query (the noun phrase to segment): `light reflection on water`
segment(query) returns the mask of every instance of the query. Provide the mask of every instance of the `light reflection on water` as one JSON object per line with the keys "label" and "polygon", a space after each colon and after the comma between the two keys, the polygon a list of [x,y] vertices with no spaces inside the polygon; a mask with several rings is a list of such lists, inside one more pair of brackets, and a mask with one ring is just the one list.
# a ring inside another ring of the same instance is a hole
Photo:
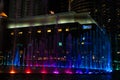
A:
{"label": "light reflection on water", "polygon": [[[71,74],[67,75],[66,74],[64,75],[65,74],[60,75],[56,75],[48,74],[50,75],[36,74],[31,74],[27,75],[23,74],[11,75],[6,74],[8,75],[0,76],[0,80],[112,80],[112,76],[110,75],[69,75]],[[115,80],[114,78],[113,80]]]}

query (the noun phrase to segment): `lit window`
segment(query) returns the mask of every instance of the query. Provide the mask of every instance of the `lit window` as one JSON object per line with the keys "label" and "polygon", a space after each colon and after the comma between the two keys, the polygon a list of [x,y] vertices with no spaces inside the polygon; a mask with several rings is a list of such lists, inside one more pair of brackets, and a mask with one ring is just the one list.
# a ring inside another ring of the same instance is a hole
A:
{"label": "lit window", "polygon": [[61,46],[62,46],[62,42],[59,42],[58,45]]}
{"label": "lit window", "polygon": [[68,29],[67,27],[65,31],[69,31],[69,27]]}
{"label": "lit window", "polygon": [[117,52],[117,54],[120,54],[120,52]]}
{"label": "lit window", "polygon": [[46,31],[49,33],[52,31],[50,29]]}
{"label": "lit window", "polygon": [[93,61],[95,58],[94,54],[92,57]]}
{"label": "lit window", "polygon": [[63,29],[58,29],[58,32],[61,32],[62,30]]}
{"label": "lit window", "polygon": [[38,30],[37,33],[41,33],[41,30]]}
{"label": "lit window", "polygon": [[110,20],[112,19],[108,19],[108,22],[112,21]]}
{"label": "lit window", "polygon": [[43,60],[48,60],[48,57],[43,57]]}
{"label": "lit window", "polygon": [[85,40],[85,37],[81,38],[84,40]]}
{"label": "lit window", "polygon": [[11,35],[14,35],[14,32],[11,32]]}
{"label": "lit window", "polygon": [[84,42],[81,42],[82,45],[84,45]]}
{"label": "lit window", "polygon": [[27,32],[30,34],[33,32],[29,31]]}
{"label": "lit window", "polygon": [[23,34],[23,32],[18,32],[18,34]]}
{"label": "lit window", "polygon": [[59,56],[58,59],[59,60],[60,60]]}

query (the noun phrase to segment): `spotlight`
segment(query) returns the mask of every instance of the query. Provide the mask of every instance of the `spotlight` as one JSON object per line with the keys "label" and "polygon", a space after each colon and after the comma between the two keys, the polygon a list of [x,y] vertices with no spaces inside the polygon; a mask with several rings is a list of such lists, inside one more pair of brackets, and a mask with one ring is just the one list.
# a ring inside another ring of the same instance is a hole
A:
{"label": "spotlight", "polygon": [[25,71],[25,73],[30,74],[31,72],[31,70],[29,69]]}
{"label": "spotlight", "polygon": [[32,73],[30,68],[28,67],[25,69],[25,73],[28,74]]}
{"label": "spotlight", "polygon": [[16,73],[15,70],[11,70],[10,73],[11,74],[15,74]]}
{"label": "spotlight", "polygon": [[46,70],[42,70],[41,73],[43,74],[47,74],[47,71]]}

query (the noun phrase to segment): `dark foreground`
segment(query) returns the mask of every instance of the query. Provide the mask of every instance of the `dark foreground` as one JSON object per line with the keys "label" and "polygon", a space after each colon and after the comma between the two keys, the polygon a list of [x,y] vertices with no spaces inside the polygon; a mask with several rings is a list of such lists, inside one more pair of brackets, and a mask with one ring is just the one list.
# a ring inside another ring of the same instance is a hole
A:
{"label": "dark foreground", "polygon": [[74,75],[76,74],[72,75],[74,74],[58,74],[60,75],[56,74],[57,75],[53,74],[0,74],[0,80],[120,80],[120,74],[118,71],[117,73],[105,74],[87,74],[85,75],[81,74],[83,75],[78,74]]}

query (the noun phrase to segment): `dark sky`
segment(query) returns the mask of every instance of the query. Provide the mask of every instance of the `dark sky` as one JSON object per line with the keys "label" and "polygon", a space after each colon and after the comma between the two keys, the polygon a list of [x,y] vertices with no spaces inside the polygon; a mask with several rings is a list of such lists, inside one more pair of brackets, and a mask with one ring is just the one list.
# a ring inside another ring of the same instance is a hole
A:
{"label": "dark sky", "polygon": [[[55,10],[58,10],[59,8],[58,7],[59,7],[59,3],[58,4],[59,0],[51,0],[51,1],[49,1],[48,5],[50,6],[48,8],[49,8],[49,10],[52,10],[56,12]],[[58,9],[57,9],[58,8]]]}

